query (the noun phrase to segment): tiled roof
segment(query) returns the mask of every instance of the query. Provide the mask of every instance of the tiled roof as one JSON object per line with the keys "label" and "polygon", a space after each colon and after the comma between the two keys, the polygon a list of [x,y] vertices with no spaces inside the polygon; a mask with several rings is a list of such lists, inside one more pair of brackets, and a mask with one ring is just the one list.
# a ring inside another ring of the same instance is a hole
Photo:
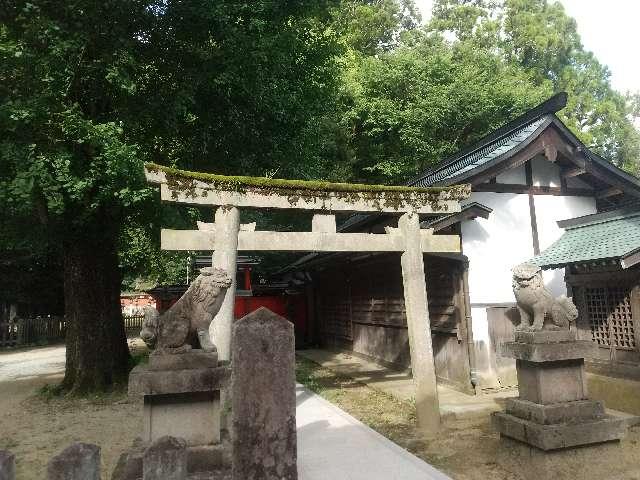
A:
{"label": "tiled roof", "polygon": [[546,115],[535,120],[512,131],[490,143],[468,153],[464,155],[452,162],[427,174],[416,182],[414,186],[429,186],[460,175],[464,173],[486,164],[504,154],[517,147],[537,130],[547,119]]}
{"label": "tiled roof", "polygon": [[571,264],[613,259],[617,260],[624,257],[640,248],[640,210],[629,213],[622,213],[610,212],[606,215],[602,214],[593,215],[574,220],[572,225],[566,227],[565,233],[553,244],[543,252],[530,261],[544,268],[557,268]]}

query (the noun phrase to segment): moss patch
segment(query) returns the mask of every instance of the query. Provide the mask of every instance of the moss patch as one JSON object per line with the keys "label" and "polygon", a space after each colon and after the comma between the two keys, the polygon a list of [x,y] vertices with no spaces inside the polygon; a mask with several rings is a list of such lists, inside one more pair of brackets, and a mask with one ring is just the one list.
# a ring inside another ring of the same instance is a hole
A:
{"label": "moss patch", "polygon": [[179,192],[194,198],[198,194],[197,181],[205,183],[212,188],[218,190],[244,193],[248,191],[285,196],[294,207],[300,199],[327,199],[336,197],[349,203],[355,203],[363,200],[371,202],[378,208],[393,208],[399,211],[404,204],[414,207],[429,205],[436,211],[446,211],[446,205],[439,203],[448,200],[461,200],[467,198],[470,192],[470,185],[461,185],[449,187],[435,187],[423,188],[403,186],[375,185],[330,182],[276,179],[262,177],[240,176],[228,176],[188,171],[147,163],[145,168],[152,173],[164,172],[170,191]]}

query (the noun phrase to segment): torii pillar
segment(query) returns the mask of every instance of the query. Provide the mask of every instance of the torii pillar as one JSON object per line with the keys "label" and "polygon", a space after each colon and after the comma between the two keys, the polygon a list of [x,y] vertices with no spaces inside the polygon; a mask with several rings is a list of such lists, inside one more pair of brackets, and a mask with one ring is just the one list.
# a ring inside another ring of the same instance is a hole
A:
{"label": "torii pillar", "polygon": [[223,361],[230,361],[230,352],[232,325],[234,318],[234,312],[237,277],[238,234],[240,226],[240,216],[238,207],[225,205],[217,208],[215,216],[216,233],[214,243],[214,251],[212,257],[212,266],[225,270],[231,280],[231,285],[227,290],[223,303],[210,328],[211,337],[218,350],[218,360]]}
{"label": "torii pillar", "polygon": [[421,242],[419,218],[416,213],[406,213],[400,217],[398,224],[399,230],[406,243],[405,251],[401,255],[401,263],[404,292],[404,297],[408,331],[412,372],[415,388],[416,415],[419,429],[428,436],[435,436],[440,427],[440,418],[435,367],[431,335],[430,319],[428,309],[423,253]]}

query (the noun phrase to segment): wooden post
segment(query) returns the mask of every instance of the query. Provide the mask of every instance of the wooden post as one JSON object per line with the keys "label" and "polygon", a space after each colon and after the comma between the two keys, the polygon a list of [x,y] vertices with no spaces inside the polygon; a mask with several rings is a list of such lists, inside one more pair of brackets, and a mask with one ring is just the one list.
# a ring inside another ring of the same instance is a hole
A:
{"label": "wooden post", "polygon": [[406,249],[401,256],[402,272],[412,371],[415,387],[415,396],[418,427],[428,436],[433,436],[438,432],[440,425],[440,415],[429,316],[419,220],[418,215],[414,213],[406,213],[400,217],[398,227],[406,243]]}
{"label": "wooden post", "polygon": [[244,290],[248,291],[252,290],[251,275],[251,269],[250,267],[246,267],[243,271],[244,279],[243,277],[244,285]]}
{"label": "wooden post", "polygon": [[231,341],[231,332],[234,315],[234,311],[236,287],[236,269],[238,242],[238,234],[240,226],[239,209],[233,206],[221,206],[216,210],[215,217],[216,234],[212,262],[213,267],[225,270],[232,281],[231,285],[227,290],[223,303],[211,326],[212,339],[217,348],[219,361],[230,361]]}

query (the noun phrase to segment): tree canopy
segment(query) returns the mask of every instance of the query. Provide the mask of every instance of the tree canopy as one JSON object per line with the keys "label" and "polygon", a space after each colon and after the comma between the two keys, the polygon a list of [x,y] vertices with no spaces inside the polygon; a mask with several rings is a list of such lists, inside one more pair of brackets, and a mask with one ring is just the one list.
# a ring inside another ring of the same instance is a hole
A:
{"label": "tree canopy", "polygon": [[640,152],[640,135],[633,124],[639,113],[637,95],[624,95],[611,88],[609,70],[581,45],[575,20],[567,15],[560,3],[546,0],[436,0],[433,7],[433,17],[420,27],[412,2],[342,2],[342,13],[338,17],[347,50],[343,57],[339,122],[343,148],[340,158],[346,160],[357,180],[404,181],[434,164],[555,93],[563,90],[569,93],[569,105],[558,115],[590,148],[630,172],[637,172]]}
{"label": "tree canopy", "polygon": [[328,18],[328,5],[321,2],[246,2],[112,0],[104,2],[42,0],[34,2],[8,1],[0,14],[0,202],[12,221],[22,217],[38,223],[38,228],[17,228],[14,235],[3,234],[3,244],[13,250],[36,232],[59,253],[64,270],[65,304],[68,326],[65,388],[78,392],[109,387],[126,373],[128,356],[120,312],[121,260],[132,266],[135,253],[149,250],[139,245],[149,240],[150,219],[158,218],[151,191],[144,182],[142,165],[147,159],[205,170],[260,173],[281,168],[285,175],[324,175],[323,165],[301,165],[300,161],[318,140],[310,135],[313,118],[327,109],[326,92],[334,87],[334,61],[337,45],[324,22]]}
{"label": "tree canopy", "polygon": [[635,173],[639,173],[640,134],[633,124],[638,117],[637,92],[620,93],[613,89],[610,82],[610,70],[582,46],[575,19],[566,14],[561,2],[544,0],[436,0],[433,9],[434,16],[426,29],[436,33],[453,35],[453,44],[469,45],[477,51],[487,50],[530,75],[534,86],[550,88],[550,92],[567,91],[569,105],[559,113],[561,118],[587,146],[619,166]]}

